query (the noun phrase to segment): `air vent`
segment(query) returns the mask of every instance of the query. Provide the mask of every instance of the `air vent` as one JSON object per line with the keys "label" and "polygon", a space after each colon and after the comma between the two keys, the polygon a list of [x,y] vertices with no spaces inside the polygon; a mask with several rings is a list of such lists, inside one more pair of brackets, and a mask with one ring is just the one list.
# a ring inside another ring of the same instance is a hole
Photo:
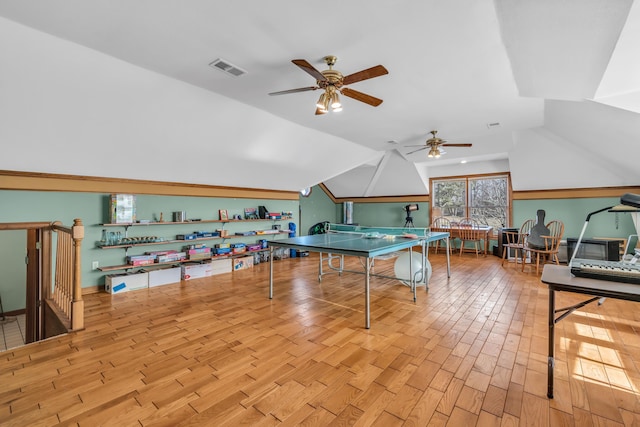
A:
{"label": "air vent", "polygon": [[494,122],[490,123],[487,123],[487,128],[490,129],[494,129],[501,128],[501,126],[500,122]]}
{"label": "air vent", "polygon": [[214,68],[236,77],[242,76],[248,72],[240,68],[223,59],[219,58],[210,63],[209,65]]}

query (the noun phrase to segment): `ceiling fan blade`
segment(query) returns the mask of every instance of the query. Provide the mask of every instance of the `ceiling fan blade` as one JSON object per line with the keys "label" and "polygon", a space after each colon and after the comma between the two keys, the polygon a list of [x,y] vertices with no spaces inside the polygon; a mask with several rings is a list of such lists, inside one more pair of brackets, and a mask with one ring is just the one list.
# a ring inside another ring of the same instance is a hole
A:
{"label": "ceiling fan blade", "polygon": [[303,59],[296,59],[291,61],[293,63],[309,74],[313,77],[318,81],[325,81],[327,80],[325,76],[308,62]]}
{"label": "ceiling fan blade", "polygon": [[405,147],[421,147],[425,148],[429,147],[424,144],[419,144],[421,145],[405,145]]}
{"label": "ceiling fan blade", "polygon": [[470,143],[457,143],[459,144],[453,143],[444,143],[440,145],[442,146],[457,147],[470,147],[473,145]]}
{"label": "ceiling fan blade", "polygon": [[273,96],[276,95],[280,95],[294,93],[308,91],[319,89],[320,88],[316,86],[312,86],[310,87],[306,87],[281,91],[269,93],[269,95]]}
{"label": "ceiling fan blade", "polygon": [[364,80],[369,79],[388,74],[388,72],[385,67],[381,65],[378,65],[365,70],[364,70],[348,75],[343,78],[343,84],[346,85],[350,84]]}
{"label": "ceiling fan blade", "polygon": [[428,148],[430,147],[423,146],[423,147],[416,150],[414,150],[410,152],[406,153],[407,155],[423,150],[427,148]]}
{"label": "ceiling fan blade", "polygon": [[339,90],[343,95],[349,97],[376,107],[384,101],[367,94],[348,88],[343,88]]}

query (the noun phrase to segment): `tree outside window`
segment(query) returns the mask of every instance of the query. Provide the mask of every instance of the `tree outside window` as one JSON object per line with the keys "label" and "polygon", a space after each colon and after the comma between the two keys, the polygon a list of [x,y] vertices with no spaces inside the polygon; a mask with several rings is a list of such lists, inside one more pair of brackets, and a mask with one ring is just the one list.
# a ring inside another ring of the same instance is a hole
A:
{"label": "tree outside window", "polygon": [[509,224],[509,184],[508,175],[494,175],[481,177],[465,178],[433,179],[431,196],[431,219],[441,216],[448,218],[452,223],[459,222],[462,218],[467,217],[475,219],[479,224],[492,226],[495,230]]}

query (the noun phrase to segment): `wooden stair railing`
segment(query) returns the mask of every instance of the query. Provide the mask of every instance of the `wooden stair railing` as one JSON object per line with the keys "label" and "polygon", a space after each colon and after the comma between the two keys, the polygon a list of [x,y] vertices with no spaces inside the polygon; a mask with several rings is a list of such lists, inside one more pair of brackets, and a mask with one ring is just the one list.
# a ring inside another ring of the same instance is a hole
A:
{"label": "wooden stair railing", "polygon": [[84,329],[84,302],[82,297],[81,280],[81,243],[84,237],[84,227],[81,219],[74,219],[74,226],[66,227],[57,222],[51,223],[51,230],[57,233],[57,247],[55,253],[56,259],[53,286],[50,296],[50,301],[58,308],[57,312],[64,317],[63,321],[72,330]]}

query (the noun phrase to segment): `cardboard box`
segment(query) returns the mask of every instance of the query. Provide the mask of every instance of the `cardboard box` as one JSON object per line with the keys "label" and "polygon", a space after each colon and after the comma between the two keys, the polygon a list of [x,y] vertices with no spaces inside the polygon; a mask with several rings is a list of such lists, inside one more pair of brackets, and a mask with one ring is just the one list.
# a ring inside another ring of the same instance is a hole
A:
{"label": "cardboard box", "polygon": [[211,251],[215,255],[221,255],[230,254],[231,252],[231,248],[215,248]]}
{"label": "cardboard box", "polygon": [[228,273],[232,272],[233,268],[231,259],[227,258],[227,259],[214,260],[211,262],[212,268],[212,274],[214,275]]}
{"label": "cardboard box", "polygon": [[120,194],[111,194],[110,213],[110,222],[114,224],[131,223],[136,223],[136,195]]}
{"label": "cardboard box", "polygon": [[186,264],[182,265],[182,273],[181,271],[182,280],[189,280],[211,276],[213,274],[211,261],[206,263],[198,264]]}
{"label": "cardboard box", "polygon": [[149,284],[149,274],[146,272],[139,272],[135,273],[113,274],[105,276],[105,291],[109,293],[113,294],[148,288]]}
{"label": "cardboard box", "polygon": [[185,252],[178,252],[180,253],[175,253],[164,255],[159,256],[157,257],[157,261],[158,263],[171,262],[178,261],[186,259],[187,256]]}
{"label": "cardboard box", "polygon": [[233,269],[234,271],[246,269],[253,267],[253,256],[247,256],[245,257],[241,257],[233,259]]}
{"label": "cardboard box", "polygon": [[198,238],[197,234],[180,234],[176,235],[176,240],[194,240]]}
{"label": "cardboard box", "polygon": [[182,277],[182,270],[180,266],[177,267],[151,270],[148,272],[149,276],[149,288],[157,286],[180,282]]}

